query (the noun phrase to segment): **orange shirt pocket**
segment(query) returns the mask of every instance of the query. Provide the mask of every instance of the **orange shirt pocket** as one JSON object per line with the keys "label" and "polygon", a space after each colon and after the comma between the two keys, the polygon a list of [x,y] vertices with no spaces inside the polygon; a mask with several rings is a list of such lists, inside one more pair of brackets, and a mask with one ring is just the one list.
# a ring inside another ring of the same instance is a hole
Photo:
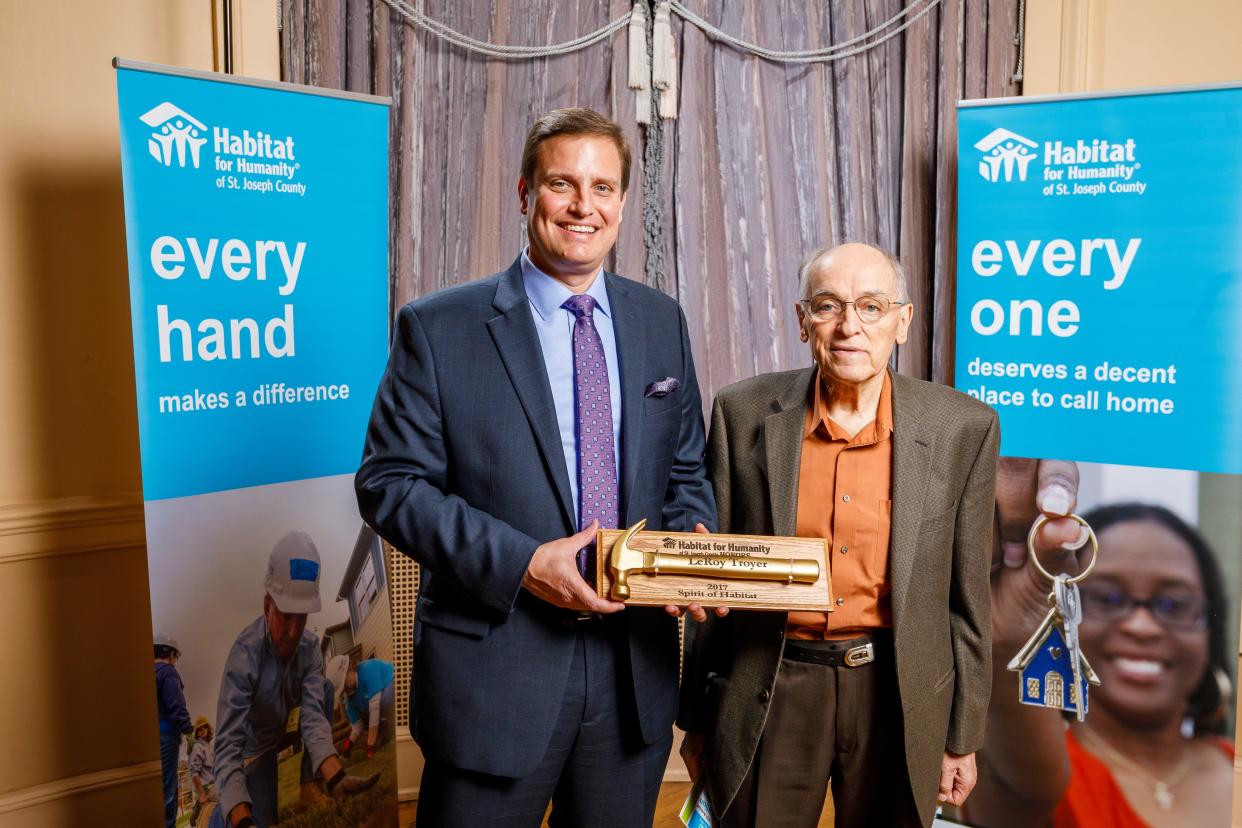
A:
{"label": "orange shirt pocket", "polygon": [[887,498],[870,502],[869,514],[861,516],[855,529],[854,536],[850,549],[858,551],[857,565],[865,582],[869,584],[881,583],[888,578],[889,543],[892,501]]}
{"label": "orange shirt pocket", "polygon": [[857,560],[859,585],[866,594],[868,609],[862,622],[867,626],[891,626],[891,590],[889,576],[891,520],[892,499],[879,499],[870,502],[872,512],[860,520],[856,528],[853,549],[857,549],[859,554]]}

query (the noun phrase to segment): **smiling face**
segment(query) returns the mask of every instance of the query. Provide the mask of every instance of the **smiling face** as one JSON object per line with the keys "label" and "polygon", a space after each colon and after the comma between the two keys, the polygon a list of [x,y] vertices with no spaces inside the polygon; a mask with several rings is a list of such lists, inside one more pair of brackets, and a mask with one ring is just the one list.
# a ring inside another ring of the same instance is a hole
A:
{"label": "smiling face", "polygon": [[536,165],[530,181],[520,177],[518,189],[522,212],[527,218],[530,259],[540,270],[564,282],[573,290],[589,288],[589,278],[599,271],[616,242],[626,196],[622,188],[622,161],[616,145],[609,137],[592,134],[566,134],[546,139],[539,147]]}
{"label": "smiling face", "polygon": [[[832,385],[861,386],[881,381],[895,344],[906,342],[912,311],[912,304],[894,305],[879,321],[867,325],[861,322],[852,303],[834,320],[816,322],[800,304],[795,305],[800,324],[802,341],[810,343],[812,356],[819,367],[821,379]],[[901,299],[893,268],[884,254],[867,245],[847,244],[833,249],[815,264],[808,280],[805,298],[809,299],[821,294],[830,294],[845,302],[854,302],[869,296],[883,296],[893,301]]]}
{"label": "smiling face", "polygon": [[1119,720],[1135,728],[1154,728],[1180,721],[1186,713],[1189,696],[1203,678],[1209,659],[1209,632],[1202,624],[1188,629],[1165,625],[1147,607],[1137,607],[1115,620],[1101,619],[1086,596],[1086,592],[1125,594],[1139,601],[1161,596],[1166,605],[1204,602],[1204,589],[1193,552],[1184,540],[1163,526],[1145,519],[1114,524],[1099,534],[1099,562],[1093,575],[1079,587],[1085,595],[1080,637],[1083,652],[1101,679],[1101,686],[1091,689],[1092,709],[1098,704]]}

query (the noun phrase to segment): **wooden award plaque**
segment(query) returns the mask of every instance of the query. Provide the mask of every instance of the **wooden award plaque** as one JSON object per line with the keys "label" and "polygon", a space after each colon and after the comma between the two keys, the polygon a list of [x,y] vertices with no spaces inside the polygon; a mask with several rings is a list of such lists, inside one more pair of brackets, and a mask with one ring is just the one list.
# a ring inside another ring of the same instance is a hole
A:
{"label": "wooden award plaque", "polygon": [[832,611],[831,583],[826,563],[826,543],[824,539],[642,531],[642,522],[627,530],[603,530],[598,533],[596,548],[596,589],[598,596],[640,606],[686,605],[690,603],[748,609]]}

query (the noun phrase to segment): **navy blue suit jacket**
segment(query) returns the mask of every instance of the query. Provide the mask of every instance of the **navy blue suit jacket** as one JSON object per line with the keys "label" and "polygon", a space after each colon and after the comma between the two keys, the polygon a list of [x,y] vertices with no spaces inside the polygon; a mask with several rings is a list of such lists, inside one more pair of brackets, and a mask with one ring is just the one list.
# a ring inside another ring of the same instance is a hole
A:
{"label": "navy blue suit jacket", "polygon": [[[399,311],[388,367],[377,394],[355,487],[362,515],[388,542],[423,565],[423,582],[416,610],[410,702],[411,731],[427,756],[459,768],[510,777],[532,773],[546,751],[564,694],[577,634],[563,622],[570,613],[540,601],[519,587],[536,546],[576,532],[576,517],[549,384],[523,284],[519,258],[504,272],[414,301]],[[620,490],[623,526],[646,518],[650,528],[690,532],[698,521],[715,528],[715,504],[703,465],[705,442],[701,405],[684,315],[670,296],[607,272],[603,273],[613,313],[622,389]],[[676,715],[678,658],[676,623],[660,609],[628,608],[621,613],[628,640],[635,709],[643,741],[651,743],[667,734]],[[680,388],[664,397],[645,397],[648,384],[668,377],[678,378]]]}

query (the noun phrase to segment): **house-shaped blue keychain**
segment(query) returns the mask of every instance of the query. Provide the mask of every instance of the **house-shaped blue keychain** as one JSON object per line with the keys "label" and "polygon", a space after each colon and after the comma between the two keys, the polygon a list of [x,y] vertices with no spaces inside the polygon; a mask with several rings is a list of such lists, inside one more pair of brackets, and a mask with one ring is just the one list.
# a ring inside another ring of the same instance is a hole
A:
{"label": "house-shaped blue keychain", "polygon": [[[1100,681],[1083,654],[1079,653],[1078,687],[1075,692],[1075,676],[1070,649],[1066,643],[1059,612],[1053,607],[1034,634],[1008,664],[1006,669],[1020,673],[1019,699],[1022,704],[1052,708],[1076,714],[1080,721],[1088,710],[1088,685],[1099,685]],[[1082,699],[1082,711],[1078,707],[1078,698]]]}

